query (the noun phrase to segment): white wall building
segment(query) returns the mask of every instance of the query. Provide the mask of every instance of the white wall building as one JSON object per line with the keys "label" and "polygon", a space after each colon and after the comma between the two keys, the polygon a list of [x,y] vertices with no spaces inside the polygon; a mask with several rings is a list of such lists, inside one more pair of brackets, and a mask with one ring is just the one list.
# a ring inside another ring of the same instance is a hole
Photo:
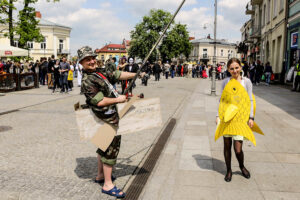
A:
{"label": "white wall building", "polygon": [[[208,37],[209,38],[196,39],[191,41],[193,47],[190,56],[190,60],[202,63],[209,64],[213,64],[214,48],[214,43],[213,45],[214,40]],[[236,45],[237,44],[228,42],[225,40],[217,40],[217,52],[216,57],[217,63],[227,63],[227,62],[230,58],[235,57],[240,59],[240,54],[237,53]]]}
{"label": "white wall building", "polygon": [[[36,15],[39,21],[39,26],[41,33],[44,37],[44,41],[40,43],[32,42],[28,42],[29,51],[29,55],[34,61],[44,57],[47,58],[52,56],[50,55],[55,55],[56,59],[58,57],[65,56],[70,57],[70,38],[71,28],[66,26],[51,22],[42,18],[40,13],[38,11]],[[0,45],[4,45],[9,46],[10,42],[8,38],[3,35],[8,32],[8,25],[0,25]],[[17,43],[18,38],[15,38],[15,46],[18,46],[18,41]]]}

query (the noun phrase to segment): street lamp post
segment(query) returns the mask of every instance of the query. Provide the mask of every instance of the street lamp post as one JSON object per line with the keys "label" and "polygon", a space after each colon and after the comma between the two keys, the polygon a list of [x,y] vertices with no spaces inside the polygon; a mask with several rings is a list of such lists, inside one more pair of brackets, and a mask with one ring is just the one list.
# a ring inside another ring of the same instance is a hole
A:
{"label": "street lamp post", "polygon": [[214,21],[214,51],[213,62],[212,79],[211,91],[211,95],[216,95],[216,52],[217,54],[216,49],[216,37],[217,21],[217,0],[215,0],[215,11],[214,18],[215,16]]}

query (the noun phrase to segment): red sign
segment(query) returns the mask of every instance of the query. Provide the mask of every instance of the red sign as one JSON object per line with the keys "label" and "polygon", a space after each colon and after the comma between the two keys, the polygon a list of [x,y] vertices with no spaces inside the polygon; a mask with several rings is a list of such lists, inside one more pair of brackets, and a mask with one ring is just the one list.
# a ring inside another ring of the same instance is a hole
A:
{"label": "red sign", "polygon": [[12,55],[12,51],[5,51],[5,55]]}

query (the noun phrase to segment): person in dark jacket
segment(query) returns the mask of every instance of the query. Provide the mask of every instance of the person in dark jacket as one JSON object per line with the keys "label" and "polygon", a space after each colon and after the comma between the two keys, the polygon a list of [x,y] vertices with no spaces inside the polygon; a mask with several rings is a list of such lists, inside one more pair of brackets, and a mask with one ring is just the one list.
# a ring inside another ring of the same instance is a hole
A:
{"label": "person in dark jacket", "polygon": [[[127,72],[135,73],[137,72],[139,68],[137,64],[135,62],[134,64],[134,59],[132,58],[129,59],[129,64],[125,66],[125,67],[124,71]],[[128,94],[130,96],[132,96],[132,88],[136,87],[135,86],[135,83],[133,83],[132,87],[129,89]],[[132,80],[133,79],[128,79],[126,85],[125,84],[126,88],[127,88],[131,82]],[[124,91],[123,88],[122,91]]]}
{"label": "person in dark jacket", "polygon": [[267,62],[265,68],[264,72],[265,74],[266,80],[266,84],[269,85],[270,83],[271,75],[273,74],[272,67],[270,64],[270,62]]}
{"label": "person in dark jacket", "polygon": [[153,67],[153,72],[155,76],[155,81],[159,81],[160,77],[160,73],[162,72],[161,65],[161,61],[159,61],[155,63]]}

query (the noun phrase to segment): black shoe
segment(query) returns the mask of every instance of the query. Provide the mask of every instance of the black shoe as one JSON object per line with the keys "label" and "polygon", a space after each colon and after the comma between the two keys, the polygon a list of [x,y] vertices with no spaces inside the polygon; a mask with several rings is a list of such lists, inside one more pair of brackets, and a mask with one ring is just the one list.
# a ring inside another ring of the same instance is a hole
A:
{"label": "black shoe", "polygon": [[242,174],[245,178],[250,179],[251,176],[249,171],[244,167],[242,168],[241,169]]}
{"label": "black shoe", "polygon": [[232,178],[232,170],[231,170],[227,172],[224,179],[226,182],[230,182]]}
{"label": "black shoe", "polygon": [[[104,183],[104,179],[98,180],[95,179],[94,182],[99,184],[103,184]],[[111,176],[112,183],[113,182],[117,179],[116,178],[115,176]]]}

